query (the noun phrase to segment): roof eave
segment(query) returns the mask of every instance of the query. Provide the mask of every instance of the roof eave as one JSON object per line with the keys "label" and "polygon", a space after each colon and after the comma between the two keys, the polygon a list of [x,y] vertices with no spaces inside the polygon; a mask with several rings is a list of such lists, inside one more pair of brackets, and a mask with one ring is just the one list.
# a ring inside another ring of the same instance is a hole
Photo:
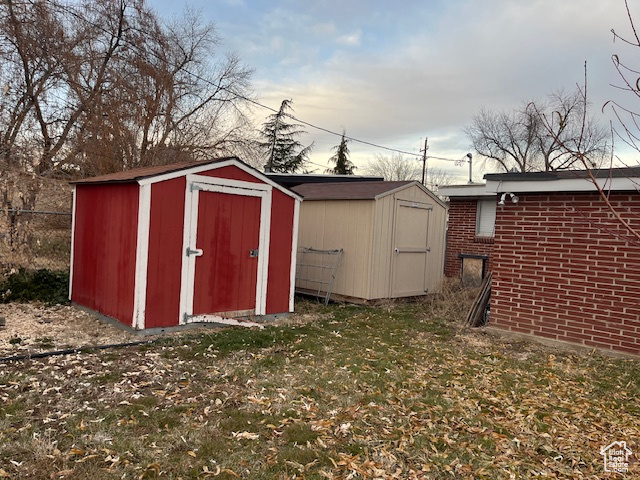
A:
{"label": "roof eave", "polygon": [[458,185],[444,186],[439,188],[438,193],[443,196],[459,198],[457,197],[476,197],[491,196],[495,194],[487,191],[486,184],[482,183],[483,184],[472,184]]}
{"label": "roof eave", "polygon": [[[587,178],[577,178],[573,179],[515,180],[487,180],[486,190],[489,194],[504,193],[535,193],[558,192],[595,192],[596,188],[593,182]],[[607,191],[638,191],[640,187],[640,178],[617,177],[619,178],[600,178],[595,180],[599,187]]]}

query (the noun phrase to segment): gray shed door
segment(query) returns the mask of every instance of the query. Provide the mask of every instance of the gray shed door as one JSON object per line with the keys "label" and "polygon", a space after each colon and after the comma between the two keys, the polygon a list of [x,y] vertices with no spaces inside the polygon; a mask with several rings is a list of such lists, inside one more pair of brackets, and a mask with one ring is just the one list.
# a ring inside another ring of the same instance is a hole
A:
{"label": "gray shed door", "polygon": [[392,274],[391,291],[392,297],[398,297],[420,295],[425,294],[427,257],[429,253],[428,236],[430,213],[433,208],[431,204],[402,200],[396,200],[393,238],[394,248],[392,255]]}

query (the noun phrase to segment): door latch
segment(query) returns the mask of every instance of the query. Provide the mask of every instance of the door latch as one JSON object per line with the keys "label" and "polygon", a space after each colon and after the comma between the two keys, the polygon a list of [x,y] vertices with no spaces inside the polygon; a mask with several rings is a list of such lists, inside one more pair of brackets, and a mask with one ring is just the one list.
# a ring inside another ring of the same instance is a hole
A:
{"label": "door latch", "polygon": [[249,257],[252,258],[257,258],[258,256],[259,250],[257,249],[251,249],[249,253]]}
{"label": "door latch", "polygon": [[187,247],[186,251],[186,255],[189,256],[193,255],[196,256],[202,256],[203,254],[203,250],[201,249],[193,249],[189,247]]}

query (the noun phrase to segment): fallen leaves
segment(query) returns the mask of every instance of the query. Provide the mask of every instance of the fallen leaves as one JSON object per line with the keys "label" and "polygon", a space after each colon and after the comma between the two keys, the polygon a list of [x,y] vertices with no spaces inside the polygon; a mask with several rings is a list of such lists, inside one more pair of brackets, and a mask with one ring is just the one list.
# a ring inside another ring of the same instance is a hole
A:
{"label": "fallen leaves", "polygon": [[495,478],[598,478],[603,472],[599,448],[613,440],[626,440],[633,451],[639,450],[640,414],[634,400],[640,392],[638,362],[589,357],[494,341],[466,333],[454,334],[449,341],[431,333],[450,327],[422,319],[416,307],[406,306],[388,310],[337,306],[332,309],[334,320],[317,325],[286,327],[287,343],[248,348],[252,340],[244,331],[242,347],[224,353],[200,343],[207,337],[111,352],[87,353],[0,366],[0,466],[0,478],[160,478],[164,477],[203,478],[343,478],[416,479],[439,475],[456,479]]}
{"label": "fallen leaves", "polygon": [[256,440],[260,438],[259,434],[246,431],[242,431],[244,432],[232,432],[232,438],[236,440]]}

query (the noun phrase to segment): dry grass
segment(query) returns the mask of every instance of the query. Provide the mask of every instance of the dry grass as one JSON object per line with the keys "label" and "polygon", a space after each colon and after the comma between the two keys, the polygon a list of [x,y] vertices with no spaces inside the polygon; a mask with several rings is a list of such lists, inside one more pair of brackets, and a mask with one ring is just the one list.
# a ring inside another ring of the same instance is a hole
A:
{"label": "dry grass", "polygon": [[[171,339],[153,346],[0,365],[0,477],[19,479],[203,478],[248,479],[396,478],[497,479],[526,478],[602,478],[604,474],[599,448],[615,440],[625,440],[634,453],[639,451],[640,413],[638,405],[640,364],[636,361],[557,351],[536,345],[490,339],[484,334],[456,328],[443,317],[459,309],[434,301],[427,305],[402,305],[377,308],[336,305],[325,308],[308,302],[301,305],[308,321],[253,331],[236,329]],[[629,478],[640,472],[634,463]]]}

